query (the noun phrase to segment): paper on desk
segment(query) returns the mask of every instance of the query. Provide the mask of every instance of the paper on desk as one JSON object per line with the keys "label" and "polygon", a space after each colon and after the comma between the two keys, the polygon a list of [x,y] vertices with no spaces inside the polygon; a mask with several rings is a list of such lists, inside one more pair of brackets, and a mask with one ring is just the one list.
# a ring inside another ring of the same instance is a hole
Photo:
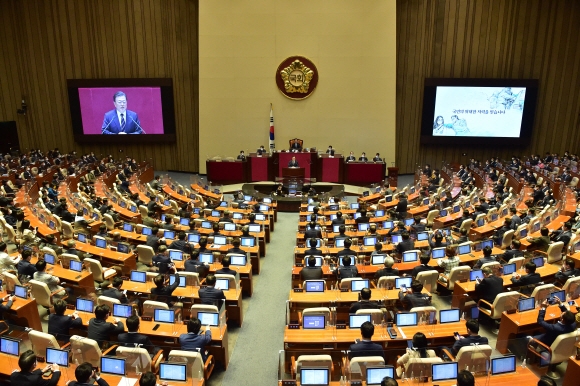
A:
{"label": "paper on desk", "polygon": [[139,378],[134,378],[122,377],[119,383],[118,382],[118,386],[133,386],[137,383],[138,379]]}

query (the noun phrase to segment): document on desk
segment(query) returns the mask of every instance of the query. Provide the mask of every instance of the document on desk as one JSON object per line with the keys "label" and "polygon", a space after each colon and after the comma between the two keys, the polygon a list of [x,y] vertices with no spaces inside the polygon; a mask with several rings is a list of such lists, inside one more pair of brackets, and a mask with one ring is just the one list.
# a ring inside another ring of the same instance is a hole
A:
{"label": "document on desk", "polygon": [[133,386],[137,383],[138,379],[136,378],[122,377],[118,384],[118,386]]}

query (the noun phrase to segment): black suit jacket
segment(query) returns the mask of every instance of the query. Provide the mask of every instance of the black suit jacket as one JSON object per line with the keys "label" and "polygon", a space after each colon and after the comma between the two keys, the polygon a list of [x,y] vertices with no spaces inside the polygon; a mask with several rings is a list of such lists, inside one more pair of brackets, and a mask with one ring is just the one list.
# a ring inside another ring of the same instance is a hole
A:
{"label": "black suit jacket", "polygon": [[470,346],[472,344],[487,345],[488,343],[488,338],[477,335],[478,336],[468,336],[463,338],[456,341],[452,347],[452,352],[456,355],[462,347],[466,346]]}
{"label": "black suit jacket", "polygon": [[202,304],[211,305],[216,305],[220,309],[221,305],[225,300],[225,295],[221,289],[217,289],[214,287],[199,288],[199,296]]}
{"label": "black suit jacket", "polygon": [[125,116],[125,125],[124,129],[121,129],[119,120],[117,114],[116,110],[111,110],[105,114],[103,123],[102,128],[102,134],[118,134],[122,132],[129,134],[143,134],[143,130],[140,126],[139,118],[135,112],[126,109]]}
{"label": "black suit jacket", "polygon": [[310,229],[310,228],[305,231],[304,239],[307,240],[311,238],[322,238],[322,234],[320,230],[314,229]]}
{"label": "black suit jacket", "polygon": [[321,268],[319,267],[305,267],[300,271],[301,273],[301,279],[304,280],[312,280],[321,279],[323,276],[323,272]]}
{"label": "black suit jacket", "polygon": [[[538,314],[537,322],[540,326],[544,328],[545,332],[536,338],[548,346],[552,346],[551,345],[559,335],[571,332],[576,329],[576,322],[570,325],[566,325],[559,323],[561,322],[551,323],[545,322],[544,317],[545,317],[546,309],[541,309]],[[560,306],[561,313],[567,310],[564,306]]]}
{"label": "black suit jacket", "polygon": [[[69,386],[92,386],[95,384],[91,383],[82,383],[75,381],[71,381],[66,385]],[[97,380],[97,384],[100,386],[109,386],[109,385],[104,379],[100,378]]]}
{"label": "black suit jacket", "polygon": [[70,338],[70,328],[81,328],[83,325],[81,318],[77,318],[73,320],[70,316],[66,315],[62,315],[50,314],[48,322],[48,333],[54,336],[58,340],[68,342]]}
{"label": "black suit jacket", "polygon": [[142,345],[143,348],[147,349],[149,353],[154,354],[159,350],[151,342],[149,338],[145,335],[138,333],[122,333],[118,335],[118,342],[122,344],[123,346],[128,347],[135,347],[135,344]]}
{"label": "black suit jacket", "polygon": [[102,291],[102,296],[110,297],[116,299],[118,299],[123,304],[129,303],[128,302],[128,300],[125,294],[121,291],[116,288],[112,287],[106,289]]}
{"label": "black suit jacket", "polygon": [[542,280],[540,274],[534,272],[529,274],[523,275],[519,278],[521,279],[516,279],[513,277],[510,279],[514,285],[527,285],[540,283]]}
{"label": "black suit jacket", "polygon": [[349,359],[352,359],[354,357],[377,356],[384,357],[384,350],[382,345],[375,343],[371,341],[361,341],[351,345],[349,349],[350,351],[349,355]]}
{"label": "black suit jacket", "polygon": [[355,314],[358,310],[363,309],[380,309],[381,307],[382,306],[374,302],[366,300],[361,300],[357,302],[352,304],[350,309],[349,312],[351,314]]}
{"label": "black suit jacket", "polygon": [[475,290],[479,298],[483,299],[492,304],[494,300],[499,293],[503,292],[503,280],[499,277],[493,275],[485,278],[480,283],[475,285]]}
{"label": "black suit jacket", "polygon": [[94,318],[89,320],[88,331],[87,337],[91,339],[96,340],[99,344],[101,346],[103,342],[110,340],[110,337],[118,334],[124,332],[124,326],[121,321],[116,325],[105,321]]}
{"label": "black suit jacket", "polygon": [[55,386],[58,382],[61,375],[60,371],[53,372],[50,379],[43,379],[41,370],[38,369],[31,372],[24,372],[18,371],[11,374],[10,377],[11,384],[14,386]]}

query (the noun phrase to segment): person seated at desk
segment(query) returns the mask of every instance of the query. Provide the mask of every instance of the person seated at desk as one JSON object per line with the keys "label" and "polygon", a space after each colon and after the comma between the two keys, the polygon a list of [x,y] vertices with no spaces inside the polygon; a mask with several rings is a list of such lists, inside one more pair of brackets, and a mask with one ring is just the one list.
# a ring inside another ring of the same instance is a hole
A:
{"label": "person seated at desk", "polygon": [[142,374],[139,380],[139,386],[157,386],[157,375],[150,371]]}
{"label": "person seated at desk", "polygon": [[345,162],[351,162],[356,161],[356,157],[355,157],[353,152],[351,151],[348,157],[346,159],[345,157]]}
{"label": "person seated at desk", "polygon": [[384,353],[384,349],[381,344],[373,343],[371,340],[374,333],[374,325],[370,322],[366,321],[360,326],[362,340],[357,339],[355,344],[350,345],[349,352],[349,359],[356,357],[378,356],[385,357]]}
{"label": "person seated at desk", "polygon": [[[540,283],[542,280],[541,276],[536,272],[536,264],[529,260],[524,266],[526,274],[521,276],[519,273],[514,273],[510,280],[514,285],[521,286],[527,286]],[[524,290],[519,291],[526,294],[531,294],[532,288]]]}
{"label": "person seated at desk", "polygon": [[228,255],[229,253],[246,254],[246,253],[247,252],[240,248],[241,242],[239,237],[235,237],[232,242],[232,248],[228,249],[227,251]]}
{"label": "person seated at desk", "polygon": [[69,381],[66,386],[92,386],[95,379],[98,386],[110,386],[97,372],[89,362],[84,362],[78,366],[75,370],[75,377],[77,381]]}
{"label": "person seated at desk", "polygon": [[343,213],[341,211],[337,211],[336,214],[336,218],[332,220],[331,225],[344,225],[345,223],[345,219],[341,216],[343,216]]}
{"label": "person seated at desk", "polygon": [[225,222],[232,223],[234,222],[231,217],[230,218],[231,213],[229,210],[225,210],[223,213],[222,217],[219,220],[219,222]]}
{"label": "person seated at desk", "polygon": [[186,237],[186,233],[182,231],[180,231],[177,236],[177,240],[175,240],[169,245],[168,249],[172,249],[179,250],[185,253],[189,254],[192,252],[193,248],[191,244],[189,242],[185,241]]}
{"label": "person seated at desk", "polygon": [[402,241],[396,245],[395,250],[401,257],[403,253],[410,250],[413,250],[415,246],[414,244],[414,240],[410,239],[410,234],[406,231],[405,231],[401,233]]}
{"label": "person seated at desk", "polygon": [[6,253],[7,248],[7,244],[0,240],[0,272],[11,271],[16,272],[17,270],[16,265],[21,261],[20,257],[12,258]]}
{"label": "person seated at desk", "polygon": [[152,247],[154,252],[157,253],[160,245],[165,245],[165,238],[162,237],[164,232],[157,227],[153,227],[151,235],[148,235],[146,241],[145,245]]}
{"label": "person seated at desk", "polygon": [[503,279],[494,275],[492,270],[489,266],[482,269],[483,279],[476,279],[475,289],[475,293],[478,299],[482,299],[492,305],[498,294],[503,292]]}
{"label": "person seated at desk", "polygon": [[244,150],[241,150],[238,156],[237,157],[238,160],[244,161],[246,160],[246,156],[245,155]]}
{"label": "person seated at desk", "polygon": [[30,280],[37,271],[35,265],[31,263],[32,251],[30,250],[25,250],[21,252],[22,260],[18,262],[16,266],[18,273],[18,277],[24,277]]}
{"label": "person seated at desk", "polygon": [[561,268],[555,275],[556,280],[563,284],[571,277],[577,276],[578,275],[578,271],[575,267],[575,262],[572,258],[567,258],[564,262]]}
{"label": "person seated at desk", "polygon": [[326,149],[326,154],[328,154],[330,156],[334,156],[335,152],[335,151],[332,146],[329,145],[327,151]]}
{"label": "person seated at desk", "polygon": [[313,280],[322,279],[323,275],[322,267],[316,267],[316,258],[311,255],[306,258],[307,266],[303,267],[300,273],[301,279],[302,281],[309,280]]}
{"label": "person seated at desk", "polygon": [[351,251],[352,239],[349,237],[344,240],[344,249],[338,252],[337,255],[339,259],[343,257],[350,256],[356,256],[356,252],[352,250]]}
{"label": "person seated at desk", "polygon": [[156,196],[152,194],[149,196],[150,201],[146,204],[148,212],[152,212],[155,213],[160,212],[162,208],[156,201]]}
{"label": "person seated at desk", "polygon": [[364,152],[362,152],[361,157],[359,157],[358,161],[361,162],[368,162],[368,158],[366,157],[366,153]]}
{"label": "person seated at desk", "polygon": [[161,297],[160,301],[161,300],[166,300],[171,298],[173,293],[178,286],[180,282],[179,273],[175,271],[174,277],[175,279],[173,284],[166,286],[165,283],[165,275],[161,274],[157,275],[153,280],[155,287],[151,289],[151,294],[156,296],[155,298]]}
{"label": "person seated at desk", "polygon": [[504,234],[509,231],[512,230],[512,221],[510,217],[506,217],[504,220],[504,223],[502,227],[498,229],[496,229],[493,239],[495,245],[501,246]]}
{"label": "person seated at desk", "polygon": [[381,158],[379,153],[375,153],[377,154],[373,157],[373,162],[381,162],[383,161],[382,158]]}
{"label": "person seated at desk", "polygon": [[[349,278],[358,277],[358,270],[356,266],[351,264],[351,256],[349,255],[338,256],[339,260],[341,257],[342,259],[343,266],[337,266],[335,272],[339,280],[341,280],[345,278]],[[346,247],[346,240],[345,245]]]}
{"label": "person seated at desk", "polygon": [[355,222],[357,225],[363,223],[369,223],[371,218],[367,217],[367,210],[365,209],[360,209],[360,214],[361,214],[357,219],[356,217]]}
{"label": "person seated at desk", "polygon": [[531,245],[527,248],[528,251],[533,250],[538,250],[546,252],[548,250],[550,243],[549,233],[549,229],[543,226],[540,230],[541,237],[528,237],[527,239]]}
{"label": "person seated at desk", "polygon": [[459,266],[460,262],[460,258],[456,254],[456,249],[448,245],[445,250],[446,257],[438,260],[437,262],[439,267],[443,268],[444,272],[440,274],[440,280],[444,282],[448,282],[447,281],[452,269]]}
{"label": "person seated at desk", "polygon": [[424,272],[436,270],[435,268],[430,266],[429,264],[430,260],[430,255],[426,254],[428,255],[421,255],[419,259],[421,264],[415,267],[414,267],[411,273],[411,277],[416,278],[419,273]]}
{"label": "person seated at desk", "polygon": [[456,225],[451,228],[456,232],[459,232],[463,223],[469,220],[472,220],[471,215],[468,210],[465,209],[462,214],[462,217],[457,221]]}
{"label": "person seated at desk", "polygon": [[401,377],[406,365],[410,359],[421,358],[432,358],[436,357],[436,352],[433,350],[427,350],[428,342],[425,334],[421,332],[414,333],[412,340],[412,349],[407,349],[405,354],[403,356],[399,357],[396,363],[397,365],[397,376]]}
{"label": "person seated at desk", "polygon": [[[560,335],[568,333],[576,330],[575,314],[568,310],[562,300],[557,297],[555,297],[558,303],[561,313],[560,317],[557,323],[546,322],[544,319],[545,318],[546,310],[549,305],[546,298],[540,305],[540,310],[538,314],[537,324],[544,329],[545,333],[532,337],[549,347],[556,339]],[[538,345],[536,350],[544,350]]]}
{"label": "person seated at desk", "polygon": [[[0,298],[0,321],[4,320],[3,316],[4,312],[9,310],[12,306],[13,305],[14,295],[10,296],[11,295],[7,295],[2,298]],[[6,301],[7,302],[5,305],[2,303]]]}
{"label": "person seated at desk", "polygon": [[447,235],[442,233],[440,230],[436,230],[431,236],[429,240],[429,245],[431,249],[443,247],[445,247],[451,244],[448,239]]}
{"label": "person seated at desk", "polygon": [[124,326],[122,321],[118,318],[114,317],[115,324],[106,321],[110,314],[110,307],[104,304],[96,306],[94,313],[96,317],[89,320],[88,327],[87,337],[98,342],[99,346],[104,349],[103,343],[109,342],[111,335],[115,336],[123,332],[124,332]]}
{"label": "person seated at desk", "polygon": [[483,264],[496,262],[496,260],[495,256],[492,256],[492,248],[488,246],[486,246],[483,250],[483,257],[477,261],[473,267],[473,269],[479,269],[481,268]]}
{"label": "person seated at desk", "polygon": [[551,237],[554,242],[563,242],[564,244],[564,250],[568,245],[572,237],[572,231],[571,233],[572,224],[569,222],[567,222],[563,224],[563,228],[560,230],[556,230],[552,232]]}
{"label": "person seated at desk", "polygon": [[479,345],[488,345],[488,338],[479,335],[479,330],[480,328],[478,319],[471,319],[466,321],[467,337],[464,337],[461,335],[455,337],[456,340],[452,347],[451,346],[450,353],[455,356],[456,356],[459,351],[462,347],[478,344]]}
{"label": "person seated at desk", "polygon": [[456,245],[457,244],[461,244],[470,241],[468,235],[468,230],[466,229],[461,229],[459,232],[460,235],[458,239],[455,240]]}
{"label": "person seated at desk", "polygon": [[296,138],[291,145],[290,150],[295,151],[300,151],[302,150],[302,146],[301,146],[299,141]]}
{"label": "person seated at desk", "polygon": [[320,229],[316,229],[316,225],[317,225],[315,221],[310,221],[308,224],[308,228],[305,232],[304,237],[306,239],[313,239],[322,238],[322,233]]}
{"label": "person seated at desk", "polygon": [[399,270],[395,268],[392,268],[394,264],[394,259],[390,256],[388,254],[384,260],[384,268],[378,270],[375,274],[374,279],[378,281],[381,277],[390,276],[399,276]]}
{"label": "person seated at desk", "polygon": [[214,222],[212,225],[212,232],[208,235],[211,236],[222,235],[222,233],[220,231],[220,227],[218,222]]}
{"label": "person seated at desk", "polygon": [[346,227],[343,223],[342,225],[339,225],[339,231],[338,235],[335,235],[335,241],[336,239],[337,238],[348,238],[348,237],[345,232],[346,232]]}
{"label": "person seated at desk", "polygon": [[75,232],[79,232],[87,234],[90,234],[89,226],[89,223],[93,221],[88,221],[84,218],[84,214],[82,209],[78,210],[75,217],[74,218],[73,228]]}
{"label": "person seated at desk", "polygon": [[153,264],[159,269],[159,273],[164,274],[169,273],[174,271],[174,264],[169,255],[168,249],[166,245],[161,245],[158,250],[158,252],[153,258]]}
{"label": "person seated at desk", "polygon": [[403,232],[407,232],[405,225],[406,224],[402,221],[398,221],[396,226],[392,228],[387,232],[387,236],[389,237],[393,235],[399,235],[403,233]]}
{"label": "person seated at desk", "polygon": [[[59,246],[55,244],[56,239],[54,235],[50,234],[45,236],[44,237],[45,242],[40,244],[39,248],[41,249],[45,247],[49,247],[55,251],[57,255],[59,255],[63,253],[63,249]],[[0,255],[1,253],[1,246],[0,248]]]}
{"label": "person seated at desk", "polygon": [[226,299],[224,292],[220,289],[215,288],[216,280],[216,276],[213,274],[208,274],[205,280],[205,284],[206,286],[199,289],[199,296],[202,304],[212,305],[216,305],[219,309],[223,303]]}
{"label": "person seated at desk", "polygon": [[510,246],[508,246],[504,252],[500,257],[499,261],[503,263],[507,263],[510,259],[517,257],[522,257],[524,256],[523,252],[519,249],[521,245],[520,241],[515,239],[512,239]]}
{"label": "person seated at desk", "polygon": [[126,333],[122,333],[118,335],[118,342],[122,345],[126,347],[132,347],[130,348],[141,346],[148,351],[151,357],[154,357],[160,349],[159,347],[155,347],[152,343],[147,335],[142,334],[138,333],[140,321],[139,317],[135,315],[132,315],[126,319],[126,323],[128,332]]}
{"label": "person seated at desk", "polygon": [[209,239],[205,236],[201,236],[203,237],[200,237],[198,245],[199,245],[198,249],[196,250],[200,253],[210,253],[212,252],[211,249],[207,248],[208,240]]}
{"label": "person seated at desk", "polygon": [[413,233],[416,235],[418,233],[423,232],[426,230],[426,226],[425,224],[421,222],[421,217],[419,216],[415,216],[414,219],[414,224],[411,225],[410,228],[411,233]]}
{"label": "person seated at desk", "polygon": [[[230,269],[231,258],[228,256],[226,256],[221,260],[222,268],[216,271],[216,274],[224,274],[233,275],[236,279],[237,280],[239,279],[239,275],[238,271]],[[245,255],[245,251],[243,254]]]}
{"label": "person seated at desk", "polygon": [[264,155],[262,154],[266,153],[266,151],[265,147],[262,144],[256,151],[257,155]]}
{"label": "person seated at desk", "polygon": [[102,296],[104,296],[119,300],[122,304],[126,304],[129,302],[127,297],[121,289],[123,283],[123,279],[118,276],[114,276],[112,283],[112,287],[106,288],[102,291]]}
{"label": "person seated at desk", "polygon": [[299,165],[298,161],[297,161],[295,156],[293,156],[291,160],[288,163],[288,167],[293,168],[298,168],[299,166]]}
{"label": "person seated at desk", "polygon": [[382,250],[383,245],[382,244],[381,242],[376,242],[374,247],[374,251],[371,253],[371,257],[377,255],[383,255],[384,253]]}
{"label": "person seated at desk", "polygon": [[358,302],[352,304],[349,310],[349,314],[356,314],[357,311],[363,309],[379,309],[382,307],[379,303],[371,301],[371,297],[372,293],[371,289],[367,288],[363,288],[360,292],[358,296],[359,300]]}
{"label": "person seated at desk", "polygon": [[153,218],[155,214],[155,212],[153,211],[147,211],[147,216],[143,217],[142,221],[143,225],[151,228],[156,227],[160,224],[159,223],[156,219]]}
{"label": "person seated at desk", "polygon": [[175,229],[174,218],[172,215],[166,215],[165,218],[165,223],[164,223],[161,225],[162,229],[169,230],[173,230]]}
{"label": "person seated at desk", "polygon": [[429,295],[422,293],[423,288],[423,284],[417,280],[413,280],[410,287],[404,293],[402,287],[398,296],[405,310],[409,310],[416,307],[422,307],[431,306],[431,301]]}
{"label": "person seated at desk", "polygon": [[516,230],[522,223],[522,219],[518,216],[517,211],[518,210],[514,207],[512,207],[511,209],[510,207],[511,222],[511,226],[513,230]]}
{"label": "person seated at desk", "polygon": [[67,295],[67,291],[72,295],[72,288],[67,288],[67,290],[57,284],[61,283],[59,278],[45,272],[46,270],[47,264],[45,260],[42,259],[37,261],[35,265],[37,272],[33,274],[33,279],[47,284],[48,288],[51,293],[55,293],[54,297],[58,298],[63,297]]}
{"label": "person seated at desk", "polygon": [[204,334],[200,334],[201,322],[198,318],[194,317],[187,322],[187,333],[179,335],[180,349],[186,351],[198,352],[201,354],[204,364],[207,359],[207,352],[205,348],[212,340],[212,336],[210,326],[207,326]]}
{"label": "person seated at desk", "polygon": [[[37,365],[37,358],[33,350],[28,350],[20,355],[18,362],[21,371],[14,371],[10,376],[10,383],[15,386],[56,386],[60,378],[61,374],[58,364],[50,364],[41,369],[34,369]],[[43,378],[43,373],[49,370],[53,371],[52,372],[50,379]]]}
{"label": "person seated at desk", "polygon": [[401,220],[406,219],[408,206],[407,195],[402,193],[399,196],[398,202],[395,208],[395,212],[397,213],[399,219]]}
{"label": "person seated at desk", "polygon": [[321,250],[316,248],[317,244],[317,239],[316,238],[312,238],[308,239],[308,241],[310,248],[304,251],[305,255],[309,255],[322,256],[322,254],[323,254]]}
{"label": "person seated at desk", "polygon": [[68,343],[70,339],[70,328],[82,328],[83,322],[76,311],[71,315],[65,315],[67,304],[64,300],[60,299],[54,300],[54,314],[49,314],[48,325],[48,333],[54,336],[59,342]]}

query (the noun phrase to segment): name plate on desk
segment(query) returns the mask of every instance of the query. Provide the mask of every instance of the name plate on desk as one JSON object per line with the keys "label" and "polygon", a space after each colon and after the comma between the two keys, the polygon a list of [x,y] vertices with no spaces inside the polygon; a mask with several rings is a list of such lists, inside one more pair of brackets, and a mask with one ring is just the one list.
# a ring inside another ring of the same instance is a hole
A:
{"label": "name plate on desk", "polygon": [[346,329],[346,324],[336,324],[336,329]]}
{"label": "name plate on desk", "polygon": [[341,292],[349,292],[349,289],[347,288],[341,288]]}
{"label": "name plate on desk", "polygon": [[294,292],[299,293],[303,292],[303,289],[301,288],[294,288],[293,290]]}
{"label": "name plate on desk", "polygon": [[350,385],[353,386],[362,386],[362,381],[358,380],[357,380],[352,381],[351,379]]}
{"label": "name plate on desk", "polygon": [[303,264],[301,263],[296,263],[295,266],[298,267],[303,267]]}
{"label": "name plate on desk", "polygon": [[288,327],[290,329],[300,329],[300,325],[298,324],[289,324]]}
{"label": "name plate on desk", "polygon": [[516,309],[511,309],[504,311],[508,314],[512,314],[516,313]]}
{"label": "name plate on desk", "polygon": [[150,316],[141,316],[141,320],[144,321],[152,321],[152,317]]}
{"label": "name plate on desk", "polygon": [[295,386],[297,385],[296,380],[282,380],[282,386]]}

